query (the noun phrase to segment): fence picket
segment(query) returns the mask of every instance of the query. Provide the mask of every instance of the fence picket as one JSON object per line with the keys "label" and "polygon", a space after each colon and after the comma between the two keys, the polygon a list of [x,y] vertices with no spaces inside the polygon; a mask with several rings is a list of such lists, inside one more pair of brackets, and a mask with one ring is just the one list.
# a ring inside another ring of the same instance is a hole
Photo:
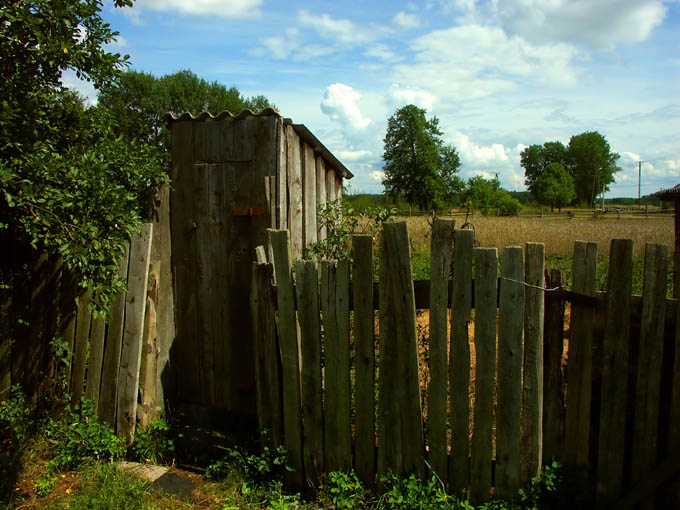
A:
{"label": "fence picket", "polygon": [[395,401],[400,407],[402,434],[403,468],[405,472],[412,473],[423,478],[425,474],[423,426],[420,394],[417,339],[415,316],[415,302],[410,261],[410,248],[406,221],[383,224],[383,230],[385,237],[387,259],[381,261],[390,273],[391,292],[389,298],[393,299],[396,333],[396,356],[398,363],[396,375],[400,380],[394,381]]}
{"label": "fence picket", "polygon": [[[561,296],[552,292],[548,292],[545,299],[544,356],[544,372],[543,391],[544,395],[543,410],[543,443],[542,458],[548,460],[555,458],[562,458],[564,431],[564,399],[562,365],[565,303]],[[566,278],[562,270],[551,269],[546,284],[548,289],[561,288],[566,284]]]}
{"label": "fence picket", "polygon": [[355,407],[356,411],[355,426],[355,466],[358,477],[365,485],[370,487],[375,483],[376,465],[375,452],[376,439],[375,422],[375,349],[373,287],[373,238],[369,235],[354,235],[352,239],[353,265],[352,270],[354,317],[355,371]]}
{"label": "fence picket", "polygon": [[610,251],[609,275],[616,275],[616,279],[609,276],[607,284],[607,306],[605,330],[602,348],[600,419],[596,492],[598,505],[609,503],[620,493],[623,486],[625,436],[626,420],[626,405],[628,386],[628,369],[631,299],[633,252],[633,241],[629,239],[612,239]]}
{"label": "fence picket", "polygon": [[469,478],[469,420],[470,416],[469,397],[470,369],[469,325],[472,303],[472,260],[474,240],[474,230],[455,230],[452,308],[452,319],[449,369],[451,372],[449,378],[451,406],[451,421],[452,433],[449,475],[449,488],[453,493],[468,488]]}
{"label": "fence picket", "polygon": [[117,434],[131,442],[134,436],[137,414],[137,401],[139,386],[140,367],[147,293],[150,251],[153,232],[153,224],[147,223],[142,226],[141,234],[132,237],[130,248],[130,265],[128,275],[128,289],[125,302],[125,321],[118,378],[117,425]]}
{"label": "fence picket", "polygon": [[350,394],[349,367],[349,345],[348,330],[349,266],[348,261],[321,261],[321,297],[324,335],[325,379],[324,389],[325,393],[324,419],[325,433],[325,465],[328,472],[339,470],[348,470],[351,466]]}
{"label": "fence picket", "polygon": [[657,244],[646,244],[642,312],[640,331],[634,418],[633,424],[632,479],[636,482],[642,480],[645,475],[655,467],[657,459],[659,411],[666,300],[666,284],[668,261],[668,247]]}
{"label": "fence picket", "polygon": [[[564,456],[565,462],[576,468],[575,472],[581,472],[584,480],[588,478],[587,472],[589,468],[590,444],[592,379],[593,363],[592,352],[595,323],[595,309],[591,306],[574,301],[571,305],[571,316],[569,346],[567,406],[565,432],[565,443]],[[598,243],[577,241],[574,248],[572,279],[572,291],[587,296],[595,296]]]}
{"label": "fence picket", "polygon": [[[266,439],[269,446],[278,447],[281,443],[282,430],[280,373],[278,355],[279,351],[276,340],[276,322],[271,290],[271,284],[273,276],[273,265],[266,263],[253,263],[251,293],[251,302],[255,364],[257,409],[260,435]],[[268,439],[266,435],[267,430],[269,434]]]}
{"label": "fence picket", "polygon": [[524,374],[522,396],[521,464],[521,483],[524,484],[538,474],[542,461],[543,366],[544,290],[544,266],[545,262],[544,247],[543,243],[526,243],[526,265],[525,269],[526,297],[524,328]]}
{"label": "fence picket", "polygon": [[290,464],[294,471],[286,473],[286,482],[291,488],[298,489],[302,488],[304,479],[302,452],[302,443],[300,389],[298,350],[298,328],[296,320],[295,301],[291,269],[289,239],[289,234],[287,230],[278,230],[268,229],[274,257],[277,286],[277,296],[279,320],[279,335],[282,367],[284,444],[288,452]]}
{"label": "fence picket", "polygon": [[298,317],[300,326],[301,382],[301,396],[303,419],[303,459],[307,481],[314,486],[318,486],[324,469],[322,394],[321,348],[318,277],[316,265],[313,261],[298,260],[295,265]]}
{"label": "fence picket", "polygon": [[447,401],[448,379],[447,369],[448,361],[447,351],[448,329],[448,285],[451,266],[454,220],[443,220],[434,218],[431,243],[431,261],[429,351],[430,381],[428,389],[428,430],[429,462],[432,469],[443,481],[447,479],[448,444],[447,437]]}
{"label": "fence picket", "polygon": [[92,314],[91,323],[90,348],[87,365],[87,377],[85,394],[87,398],[93,399],[97,399],[99,395],[102,371],[103,355],[106,323],[104,317]]}
{"label": "fence picket", "polygon": [[496,366],[496,322],[497,300],[497,271],[498,265],[496,248],[476,248],[474,252],[475,262],[475,333],[474,337],[476,358],[474,424],[471,442],[472,451],[470,471],[470,486],[471,502],[478,505],[488,499],[491,487],[492,434],[493,414],[493,400]]}
{"label": "fence picket", "polygon": [[77,310],[75,336],[73,353],[73,365],[71,377],[71,405],[79,404],[84,391],[85,373],[87,358],[88,344],[91,322],[91,314],[89,308],[92,295],[91,291],[87,290],[77,298]]}
{"label": "fence picket", "polygon": [[523,253],[521,247],[504,247],[502,263],[502,279],[500,283],[500,292],[498,337],[498,395],[495,486],[497,495],[502,498],[513,498],[520,487],[520,430],[522,370],[523,347],[522,343],[523,331],[523,316],[525,304],[525,289],[521,283],[523,275]]}

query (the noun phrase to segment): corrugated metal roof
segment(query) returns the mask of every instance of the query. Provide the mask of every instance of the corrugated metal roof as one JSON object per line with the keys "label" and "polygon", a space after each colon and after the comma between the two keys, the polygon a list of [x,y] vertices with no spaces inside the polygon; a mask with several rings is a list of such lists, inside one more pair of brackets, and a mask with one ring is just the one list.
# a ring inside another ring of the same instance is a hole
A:
{"label": "corrugated metal roof", "polygon": [[662,200],[675,200],[680,199],[680,184],[679,184],[671,188],[661,190],[655,194]]}
{"label": "corrugated metal roof", "polygon": [[179,121],[192,121],[221,120],[228,118],[239,120],[249,116],[262,116],[283,118],[284,125],[291,125],[298,135],[316,152],[320,153],[325,160],[343,177],[350,180],[354,175],[329,151],[305,125],[301,124],[295,124],[290,118],[284,118],[275,110],[271,108],[267,108],[258,113],[254,113],[250,110],[246,109],[235,115],[227,111],[214,115],[208,112],[204,112],[197,116],[187,112],[177,115],[168,113],[163,116],[163,120],[168,124]]}

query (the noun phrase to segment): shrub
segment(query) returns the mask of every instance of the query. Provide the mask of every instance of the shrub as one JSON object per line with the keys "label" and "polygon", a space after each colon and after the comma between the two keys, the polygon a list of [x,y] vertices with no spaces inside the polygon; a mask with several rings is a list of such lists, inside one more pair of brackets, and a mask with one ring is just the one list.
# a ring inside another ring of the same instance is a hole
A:
{"label": "shrub", "polygon": [[161,419],[152,421],[146,428],[141,429],[137,429],[134,441],[130,448],[132,457],[143,462],[151,462],[155,464],[165,463],[171,461],[175,450],[174,441],[168,437],[170,431],[170,427],[164,420]]}

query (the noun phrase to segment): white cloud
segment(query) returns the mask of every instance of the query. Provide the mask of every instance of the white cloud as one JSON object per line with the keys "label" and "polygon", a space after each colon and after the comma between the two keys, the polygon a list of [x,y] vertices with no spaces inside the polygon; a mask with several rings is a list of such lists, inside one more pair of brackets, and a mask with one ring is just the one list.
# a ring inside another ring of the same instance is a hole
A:
{"label": "white cloud", "polygon": [[376,181],[382,183],[383,179],[384,181],[385,173],[382,171],[373,171],[370,175],[371,178]]}
{"label": "white cloud", "polygon": [[301,25],[314,29],[321,36],[327,38],[332,39],[342,44],[347,44],[352,45],[367,42],[375,39],[375,34],[370,31],[360,27],[348,19],[336,19],[327,14],[315,15],[304,9],[299,11],[298,16],[298,20]]}
{"label": "white cloud", "polygon": [[387,103],[393,108],[398,108],[408,104],[413,104],[427,110],[431,110],[436,97],[427,91],[409,88],[401,88],[395,84],[392,87],[387,96]]}
{"label": "white cloud", "polygon": [[416,39],[410,45],[415,54],[414,63],[394,66],[393,80],[411,87],[424,82],[437,96],[454,101],[477,98],[512,89],[529,78],[541,83],[571,84],[576,82],[577,72],[573,66],[573,60],[580,54],[575,48],[565,43],[534,45],[517,36],[508,37],[501,28],[477,25],[465,25],[443,30],[437,30]]}
{"label": "white cloud", "polygon": [[418,27],[421,23],[417,15],[404,12],[400,10],[393,18],[393,23],[399,27],[403,29],[409,29]]}
{"label": "white cloud", "polygon": [[253,52],[257,55],[270,55],[274,58],[279,59],[286,59],[299,45],[297,29],[289,28],[281,35],[265,37],[260,40],[261,47],[254,50]]}
{"label": "white cloud", "polygon": [[382,60],[391,63],[403,60],[402,56],[396,53],[386,45],[381,43],[377,43],[372,45],[364,52],[364,56],[370,57],[374,57]]}
{"label": "white cloud", "polygon": [[363,116],[358,105],[361,95],[350,86],[340,83],[335,83],[327,87],[327,88],[320,106],[323,113],[329,116],[332,120],[340,123],[343,128],[351,131],[362,130],[371,125],[371,120]]}
{"label": "white cloud", "polygon": [[136,9],[160,11],[177,11],[184,14],[226,18],[237,18],[258,16],[262,13],[259,8],[263,0],[231,0],[227,1],[219,0],[137,0],[134,5],[133,11]]}
{"label": "white cloud", "polygon": [[631,44],[646,40],[653,29],[661,23],[666,13],[666,8],[661,0],[504,0],[491,0],[491,10],[502,27],[510,34],[518,34],[534,42],[563,41],[579,44],[585,43],[594,47],[610,49],[619,44]]}
{"label": "white cloud", "polygon": [[73,71],[67,70],[62,73],[62,82],[64,86],[76,91],[84,98],[87,105],[96,105],[98,101],[97,98],[97,93],[92,83],[78,78]]}
{"label": "white cloud", "polygon": [[337,154],[340,159],[344,162],[366,161],[374,158],[373,153],[368,150],[357,150],[353,151],[341,150]]}

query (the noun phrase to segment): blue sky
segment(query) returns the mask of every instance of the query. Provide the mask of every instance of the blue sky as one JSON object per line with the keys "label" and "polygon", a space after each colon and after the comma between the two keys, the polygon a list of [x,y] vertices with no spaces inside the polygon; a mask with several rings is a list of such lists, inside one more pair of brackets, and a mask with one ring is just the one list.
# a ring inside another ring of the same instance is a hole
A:
{"label": "blue sky", "polygon": [[497,173],[503,187],[514,190],[524,189],[523,169],[519,165],[519,153],[528,145],[553,140],[567,142],[572,135],[595,129],[606,136],[613,150],[621,154],[621,171],[607,196],[637,196],[638,160],[642,163],[642,194],[680,183],[680,3],[676,0],[492,0],[354,1],[312,2],[268,0],[136,0],[133,8],[117,9],[106,2],[103,16],[121,36],[114,50],[130,54],[132,69],[160,75],[188,68],[203,78],[235,86],[246,96],[263,94],[276,104],[281,114],[307,126],[355,175],[351,192],[381,192],[383,139],[388,118],[398,108],[411,102],[439,118],[445,142],[455,145],[461,156],[463,177],[481,174],[489,177]]}

